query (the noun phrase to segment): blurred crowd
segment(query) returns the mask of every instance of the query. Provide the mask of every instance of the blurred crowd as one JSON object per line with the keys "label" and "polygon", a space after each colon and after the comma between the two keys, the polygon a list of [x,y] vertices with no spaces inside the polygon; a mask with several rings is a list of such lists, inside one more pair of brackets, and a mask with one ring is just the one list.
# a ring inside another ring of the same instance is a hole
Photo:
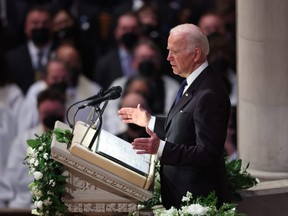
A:
{"label": "blurred crowd", "polygon": [[[130,142],[136,137],[147,136],[145,129],[132,124],[124,124],[118,119],[117,111],[120,107],[127,106],[136,107],[139,103],[152,114],[163,115],[167,114],[176,96],[181,80],[174,75],[170,66],[166,60],[167,54],[166,44],[169,30],[177,24],[190,23],[198,25],[207,36],[210,43],[209,63],[221,74],[229,92],[232,107],[230,120],[225,147],[229,160],[237,158],[236,129],[237,89],[235,0],[96,0],[0,0],[0,156],[0,208],[31,208],[31,195],[26,186],[34,179],[27,175],[28,169],[23,163],[27,149],[26,140],[53,128],[56,119],[67,123],[67,118],[71,120],[78,107],[71,109],[67,117],[66,113],[69,106],[113,86],[121,86],[123,90],[122,95],[118,100],[110,100],[103,115],[103,129],[108,131]],[[75,121],[86,121],[91,109],[88,107],[77,112]]]}

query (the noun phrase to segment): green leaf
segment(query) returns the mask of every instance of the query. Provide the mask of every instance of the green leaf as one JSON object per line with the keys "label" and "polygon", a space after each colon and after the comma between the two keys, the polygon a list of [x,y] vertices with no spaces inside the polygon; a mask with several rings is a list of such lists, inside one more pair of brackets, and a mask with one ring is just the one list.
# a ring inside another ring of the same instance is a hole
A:
{"label": "green leaf", "polygon": [[55,134],[56,138],[57,141],[60,142],[65,143],[69,143],[72,138],[72,132],[70,130],[66,129],[63,129],[57,128],[53,130],[52,133]]}
{"label": "green leaf", "polygon": [[34,139],[29,139],[28,141],[27,139],[27,143],[31,148],[35,148],[39,145],[39,141]]}

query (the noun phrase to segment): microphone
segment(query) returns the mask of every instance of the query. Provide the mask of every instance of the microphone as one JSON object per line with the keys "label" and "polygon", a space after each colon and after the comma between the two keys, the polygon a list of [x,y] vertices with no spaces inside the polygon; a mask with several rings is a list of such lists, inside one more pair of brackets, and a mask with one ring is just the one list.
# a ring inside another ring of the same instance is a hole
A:
{"label": "microphone", "polygon": [[[78,109],[82,109],[88,106],[94,106],[101,103],[101,102],[109,100],[113,100],[119,98],[121,96],[122,88],[120,86],[116,86],[116,87],[113,88],[113,87],[103,92],[101,97],[101,94],[95,99],[78,107]],[[105,95],[103,94],[106,93]],[[92,97],[94,97],[93,95]]]}
{"label": "microphone", "polygon": [[121,93],[122,92],[122,88],[119,86],[114,86],[110,88],[105,90],[101,89],[97,94],[89,97],[85,99],[85,101],[92,100],[96,99],[100,97],[103,97],[113,91],[117,91]]}

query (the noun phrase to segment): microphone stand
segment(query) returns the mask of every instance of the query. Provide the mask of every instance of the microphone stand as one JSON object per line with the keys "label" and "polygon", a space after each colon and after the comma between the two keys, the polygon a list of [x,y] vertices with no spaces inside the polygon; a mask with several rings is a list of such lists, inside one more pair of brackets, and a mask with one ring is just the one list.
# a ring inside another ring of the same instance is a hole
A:
{"label": "microphone stand", "polygon": [[[89,127],[87,127],[87,128],[84,135],[81,140],[80,144],[81,146],[90,128],[96,128],[94,127],[93,126],[94,122],[96,126],[96,120],[94,120],[95,116],[95,113],[98,113],[98,117],[100,114],[100,110],[101,110],[99,106],[99,103],[98,105],[93,107],[93,108],[89,114],[85,123],[85,125],[89,125]],[[90,151],[91,149],[92,145],[90,148],[90,144],[89,147]]]}
{"label": "microphone stand", "polygon": [[[104,112],[105,108],[106,109],[108,102],[109,101],[105,101],[103,106],[102,109],[99,110],[98,117],[94,124],[96,129],[95,133],[88,147],[91,150],[92,147],[97,137],[98,137],[101,130],[102,124],[102,116]],[[99,125],[98,122],[98,120],[99,121]],[[98,123],[98,127],[97,126]]]}

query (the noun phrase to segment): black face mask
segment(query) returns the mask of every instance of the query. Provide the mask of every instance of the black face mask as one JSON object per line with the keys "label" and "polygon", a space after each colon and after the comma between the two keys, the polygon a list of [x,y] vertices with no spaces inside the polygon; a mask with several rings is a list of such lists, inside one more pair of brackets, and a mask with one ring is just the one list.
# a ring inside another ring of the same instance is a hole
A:
{"label": "black face mask", "polygon": [[60,115],[52,114],[54,115],[47,116],[47,117],[43,119],[43,123],[45,127],[46,125],[46,127],[51,130],[54,129],[55,122],[58,120],[61,121],[63,121],[64,117]]}
{"label": "black face mask", "polygon": [[77,68],[70,68],[69,73],[70,73],[71,85],[73,87],[77,86],[78,82],[78,80],[80,72]]}
{"label": "black face mask", "polygon": [[48,28],[37,28],[32,30],[32,40],[34,44],[39,45],[44,45],[49,42],[50,37],[49,30]]}
{"label": "black face mask", "polygon": [[155,74],[156,72],[156,67],[155,63],[150,60],[148,60],[141,62],[139,65],[139,70],[140,74],[144,75],[145,76],[151,76]]}
{"label": "black face mask", "polygon": [[63,93],[65,93],[68,86],[66,82],[59,82],[61,83],[57,83],[50,86],[52,88],[54,88],[62,92]]}
{"label": "black face mask", "polygon": [[122,43],[124,44],[126,48],[131,50],[136,44],[138,40],[138,35],[132,32],[128,32],[128,33],[123,34],[121,38]]}

